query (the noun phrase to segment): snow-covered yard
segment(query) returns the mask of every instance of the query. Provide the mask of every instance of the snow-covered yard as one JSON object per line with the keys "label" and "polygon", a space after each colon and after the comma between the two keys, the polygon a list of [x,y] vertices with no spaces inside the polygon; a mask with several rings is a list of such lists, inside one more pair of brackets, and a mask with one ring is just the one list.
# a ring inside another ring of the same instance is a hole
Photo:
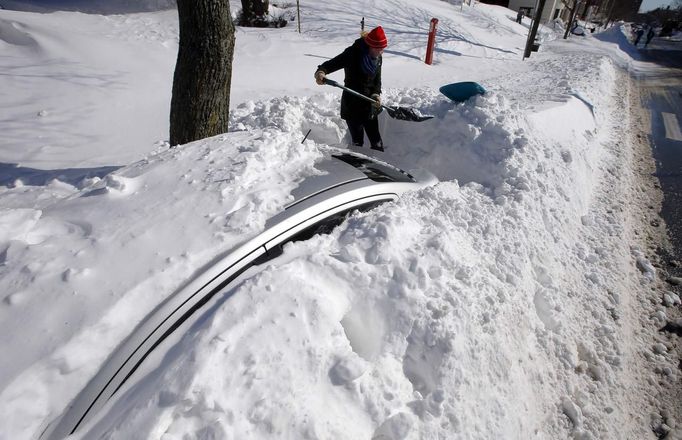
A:
{"label": "snow-covered yard", "polygon": [[[0,439],[37,438],[91,379],[111,352],[156,305],[220,256],[264,228],[266,220],[291,201],[290,194],[327,148],[347,145],[337,89],[314,84],[315,67],[357,39],[362,16],[368,27],[383,25],[389,39],[383,66],[384,102],[414,107],[437,117],[420,124],[379,117],[387,152],[379,158],[407,167],[420,166],[437,175],[441,182],[348,220],[330,234],[291,244],[262,271],[245,274],[232,296],[201,313],[188,330],[161,346],[114,401],[78,432],[74,438],[302,438],[393,439],[442,438],[654,438],[664,422],[680,436],[671,389],[680,385],[679,349],[675,340],[658,331],[680,299],[674,292],[665,293],[657,272],[655,251],[666,231],[656,223],[660,195],[650,171],[653,167],[636,89],[625,69],[650,69],[622,49],[625,39],[619,27],[581,39],[554,41],[551,29],[544,29],[541,52],[522,62],[527,26],[516,24],[514,11],[482,4],[461,7],[437,0],[332,0],[301,3],[302,34],[293,24],[282,29],[237,29],[230,133],[172,149],[166,144],[172,76],[177,48],[177,14],[174,10],[116,15],[0,11],[0,259]],[[461,81],[479,81],[489,92],[460,105],[437,92],[441,85]],[[423,64],[430,17],[440,19],[434,65]]]}

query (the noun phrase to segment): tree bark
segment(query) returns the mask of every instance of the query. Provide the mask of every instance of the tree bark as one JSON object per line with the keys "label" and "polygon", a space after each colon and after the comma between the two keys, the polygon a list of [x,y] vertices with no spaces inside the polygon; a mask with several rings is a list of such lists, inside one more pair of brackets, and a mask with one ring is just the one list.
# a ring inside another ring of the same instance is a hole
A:
{"label": "tree bark", "polygon": [[228,128],[229,104],[233,55],[235,41],[234,30],[228,0],[177,0],[179,20],[180,40],[173,84],[170,118],[170,146],[181,144],[227,132]]}
{"label": "tree bark", "polygon": [[241,0],[242,8],[242,24],[249,24],[254,20],[255,16],[253,8],[252,0]]}

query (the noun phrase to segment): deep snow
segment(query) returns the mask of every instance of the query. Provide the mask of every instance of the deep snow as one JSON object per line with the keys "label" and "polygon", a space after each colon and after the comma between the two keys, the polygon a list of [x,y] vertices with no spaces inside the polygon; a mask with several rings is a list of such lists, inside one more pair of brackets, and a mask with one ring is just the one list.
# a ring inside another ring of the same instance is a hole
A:
{"label": "deep snow", "polygon": [[[515,23],[513,11],[485,5],[458,7],[442,1],[354,0],[302,3],[302,35],[292,25],[283,29],[238,29],[232,94],[231,133],[169,150],[166,143],[168,106],[177,40],[177,19],[173,11],[105,16],[66,12],[47,15],[0,10],[0,35],[3,99],[0,153],[5,187],[0,187],[0,340],[4,355],[0,360],[0,438],[36,438],[65,408],[111,352],[160,301],[217,258],[262,229],[267,219],[291,200],[290,193],[328,146],[345,146],[345,125],[338,115],[339,92],[313,84],[315,66],[357,38],[359,17],[384,26],[391,42],[384,59],[384,101],[415,107],[437,117],[419,124],[379,118],[388,152],[381,158],[406,166],[420,165],[437,175],[442,182],[350,219],[331,234],[288,245],[264,270],[245,273],[228,301],[220,301],[197,317],[187,332],[164,344],[122,394],[76,436],[93,438],[655,438],[651,427],[664,421],[675,428],[671,402],[657,399],[679,380],[677,346],[656,331],[666,320],[652,250],[661,231],[649,226],[653,184],[640,169],[652,160],[634,135],[638,123],[630,117],[634,91],[622,67],[641,72],[652,67],[629,57],[622,31],[615,27],[596,37],[552,42],[551,29],[545,29],[542,51],[521,62],[526,27]],[[438,85],[465,80],[479,80],[490,93],[463,104],[453,104],[437,92]],[[425,34],[432,15],[440,18],[436,63],[423,65]],[[667,305],[680,301],[674,292]]]}

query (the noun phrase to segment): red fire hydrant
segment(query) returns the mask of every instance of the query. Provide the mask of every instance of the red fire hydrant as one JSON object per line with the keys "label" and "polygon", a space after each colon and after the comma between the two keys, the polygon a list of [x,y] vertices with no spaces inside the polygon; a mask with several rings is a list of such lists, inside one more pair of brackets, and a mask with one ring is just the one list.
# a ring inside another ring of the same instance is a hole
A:
{"label": "red fire hydrant", "polygon": [[425,63],[431,66],[433,58],[433,52],[435,44],[436,28],[437,30],[438,19],[432,18],[430,22],[430,27],[428,39],[426,56]]}

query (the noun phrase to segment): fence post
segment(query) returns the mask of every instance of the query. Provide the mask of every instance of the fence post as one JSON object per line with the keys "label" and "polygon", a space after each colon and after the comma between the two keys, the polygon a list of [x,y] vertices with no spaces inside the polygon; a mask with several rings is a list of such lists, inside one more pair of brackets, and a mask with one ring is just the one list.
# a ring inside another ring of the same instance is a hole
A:
{"label": "fence post", "polygon": [[298,30],[299,35],[301,32],[300,12],[300,0],[297,0],[297,14]]}
{"label": "fence post", "polygon": [[431,66],[433,58],[433,52],[435,44],[435,38],[438,21],[436,18],[432,18],[430,23],[430,27],[428,39],[426,56],[425,63]]}

